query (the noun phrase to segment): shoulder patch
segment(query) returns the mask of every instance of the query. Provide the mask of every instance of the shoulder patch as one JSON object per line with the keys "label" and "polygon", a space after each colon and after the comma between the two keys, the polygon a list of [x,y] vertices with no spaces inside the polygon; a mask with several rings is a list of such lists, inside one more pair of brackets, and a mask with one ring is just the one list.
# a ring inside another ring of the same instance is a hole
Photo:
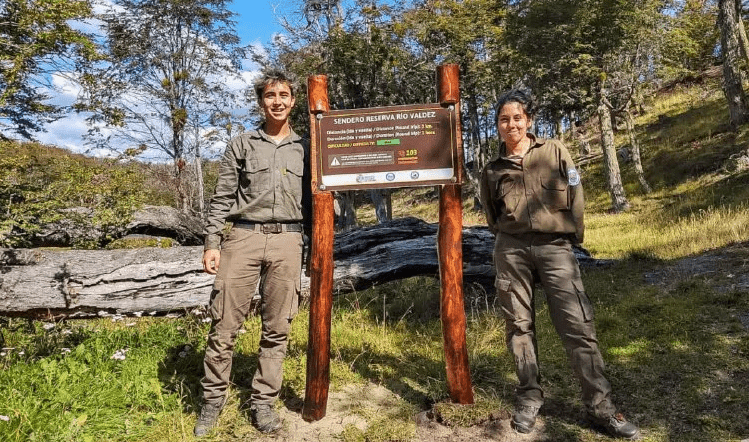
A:
{"label": "shoulder patch", "polygon": [[571,186],[576,186],[580,184],[580,180],[581,180],[580,176],[576,169],[572,168],[567,171],[568,179],[568,184]]}

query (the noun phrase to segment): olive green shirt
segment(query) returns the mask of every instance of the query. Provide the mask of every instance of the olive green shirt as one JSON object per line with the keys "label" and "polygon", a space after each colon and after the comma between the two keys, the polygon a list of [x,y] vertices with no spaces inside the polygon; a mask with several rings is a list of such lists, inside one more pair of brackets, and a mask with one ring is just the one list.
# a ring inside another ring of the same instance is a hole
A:
{"label": "olive green shirt", "polygon": [[530,148],[523,157],[522,161],[506,156],[506,146],[502,142],[498,157],[489,162],[483,170],[480,185],[481,200],[486,214],[489,227],[493,233],[521,234],[526,233],[556,233],[570,236],[574,243],[582,243],[584,235],[584,225],[583,220],[584,202],[583,191],[579,175],[568,151],[559,140],[539,138],[528,134],[532,141]]}
{"label": "olive green shirt", "polygon": [[309,166],[309,144],[292,130],[289,136],[277,144],[260,128],[240,135],[230,140],[220,163],[218,180],[215,192],[211,200],[204,231],[205,239],[205,249],[218,249],[221,241],[220,234],[226,221],[242,220],[259,223],[274,222],[305,222],[309,227],[311,210],[311,178]]}

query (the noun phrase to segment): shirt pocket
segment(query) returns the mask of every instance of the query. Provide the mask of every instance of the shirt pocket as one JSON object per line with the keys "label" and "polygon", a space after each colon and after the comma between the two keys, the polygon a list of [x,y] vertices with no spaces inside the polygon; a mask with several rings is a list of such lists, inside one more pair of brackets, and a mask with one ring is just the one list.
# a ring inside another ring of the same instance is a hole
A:
{"label": "shirt pocket", "polygon": [[302,179],[304,171],[304,161],[300,158],[289,158],[286,162],[284,170],[282,172],[282,178],[285,191],[293,196],[295,200],[301,201],[302,193]]}
{"label": "shirt pocket", "polygon": [[254,158],[250,158],[245,160],[242,179],[242,187],[249,190],[250,195],[259,192],[257,191],[265,190],[271,187],[272,178],[268,159]]}
{"label": "shirt pocket", "polygon": [[520,201],[520,196],[519,194],[521,187],[519,182],[511,177],[506,177],[498,182],[496,192],[497,200],[504,204],[504,215],[508,215],[514,218],[513,214],[516,212]]}
{"label": "shirt pocket", "polygon": [[540,177],[540,181],[542,202],[548,209],[554,211],[565,210],[569,210],[570,205],[568,188],[569,186],[567,180],[560,175],[548,175]]}

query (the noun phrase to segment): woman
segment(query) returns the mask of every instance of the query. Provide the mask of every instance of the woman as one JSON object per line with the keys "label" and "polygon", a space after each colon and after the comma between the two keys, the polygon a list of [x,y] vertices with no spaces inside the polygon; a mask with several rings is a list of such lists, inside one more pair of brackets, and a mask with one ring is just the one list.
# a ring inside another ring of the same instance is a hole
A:
{"label": "woman", "polygon": [[613,436],[633,439],[639,437],[639,429],[617,412],[611,400],[611,387],[604,375],[604,364],[599,350],[594,328],[592,307],[581,281],[579,267],[572,251],[572,244],[582,244],[584,231],[583,218],[584,201],[580,177],[566,148],[558,140],[537,138],[529,132],[532,125],[534,112],[530,95],[518,90],[511,90],[500,97],[497,107],[497,128],[502,139],[498,157],[486,165],[481,178],[481,196],[490,230],[496,234],[494,253],[496,272],[495,285],[506,323],[507,344],[514,357],[519,384],[517,388],[517,402],[511,423],[517,432],[528,433],[533,429],[539,409],[543,404],[535,329],[534,285],[538,282],[543,286],[553,323],[562,340],[576,375],[582,386],[582,399],[591,422]]}

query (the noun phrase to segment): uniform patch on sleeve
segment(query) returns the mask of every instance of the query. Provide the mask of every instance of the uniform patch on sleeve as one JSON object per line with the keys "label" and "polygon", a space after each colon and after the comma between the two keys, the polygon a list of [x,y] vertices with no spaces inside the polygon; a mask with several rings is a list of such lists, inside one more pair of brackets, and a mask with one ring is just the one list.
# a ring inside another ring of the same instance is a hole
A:
{"label": "uniform patch on sleeve", "polygon": [[571,186],[575,186],[579,184],[580,184],[580,176],[576,169],[572,168],[567,171],[568,177],[568,184]]}

